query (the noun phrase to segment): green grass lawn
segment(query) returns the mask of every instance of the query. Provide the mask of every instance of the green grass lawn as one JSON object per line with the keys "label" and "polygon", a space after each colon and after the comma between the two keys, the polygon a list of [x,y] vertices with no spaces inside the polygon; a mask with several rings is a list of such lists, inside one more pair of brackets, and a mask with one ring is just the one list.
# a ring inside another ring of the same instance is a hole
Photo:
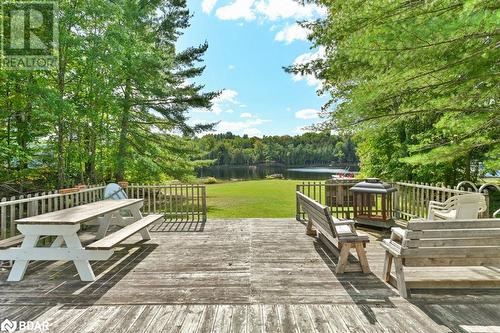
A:
{"label": "green grass lawn", "polygon": [[239,218],[266,217],[270,218],[291,217],[295,217],[295,193],[296,185],[302,182],[298,180],[258,180],[254,181],[229,182],[219,184],[207,185],[207,194],[208,218]]}

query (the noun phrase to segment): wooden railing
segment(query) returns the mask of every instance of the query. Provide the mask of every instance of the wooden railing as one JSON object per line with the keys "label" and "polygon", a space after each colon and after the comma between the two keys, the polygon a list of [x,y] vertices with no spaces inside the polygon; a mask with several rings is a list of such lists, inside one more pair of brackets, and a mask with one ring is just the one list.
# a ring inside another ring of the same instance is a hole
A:
{"label": "wooden railing", "polygon": [[180,222],[205,222],[207,218],[206,191],[205,185],[191,184],[145,185],[133,184],[126,187],[126,192],[129,198],[140,198],[144,199],[143,212],[147,214],[152,213],[163,213],[167,222],[171,221]]}
{"label": "wooden railing", "polygon": [[470,193],[471,192],[461,190],[453,189],[449,187],[435,186],[437,185],[430,184],[407,182],[396,182],[391,184],[399,191],[393,192],[393,200],[395,207],[396,214],[395,218],[398,218],[407,220],[413,217],[420,217],[427,218],[428,206],[429,200],[443,202],[453,196],[457,195]]}
{"label": "wooden railing", "polygon": [[94,186],[77,192],[67,193],[57,193],[57,191],[51,192],[35,193],[7,198],[0,199],[0,239],[7,238],[16,234],[15,220],[72,207],[101,200],[103,196],[104,186]]}
{"label": "wooden railing", "polygon": [[[352,205],[353,201],[353,197],[349,189],[360,180],[353,179],[341,179],[337,180],[329,180],[328,182],[310,181],[301,183],[296,186],[296,190],[318,202],[329,207],[333,216],[340,218],[348,219],[353,217],[353,209]],[[303,220],[305,217],[305,213],[297,203],[296,205],[296,220]]]}
{"label": "wooden railing", "polygon": [[[125,190],[129,198],[139,198],[144,199],[143,213],[147,214],[154,213],[164,213],[166,221],[199,222],[205,222],[207,218],[206,190],[204,185],[180,184],[156,185],[143,185],[131,184]],[[0,199],[0,239],[8,238],[16,234],[15,220],[72,207],[101,200],[103,199],[105,186],[90,186],[89,188],[70,193],[58,193],[57,191],[45,193],[35,193],[27,195]]]}
{"label": "wooden railing", "polygon": [[[442,202],[454,195],[466,194],[471,192],[449,188],[427,184],[420,184],[409,182],[393,182],[390,184],[399,190],[392,193],[392,202],[394,207],[393,218],[398,219],[408,220],[413,217],[427,217],[428,205],[430,200],[438,201]],[[353,217],[353,197],[352,192],[348,189],[361,180],[351,179],[338,179],[325,182],[304,182],[297,185],[297,190],[320,203],[329,207],[334,217],[349,219]],[[296,218],[300,220],[304,219],[304,213],[297,204],[296,211]],[[480,217],[489,217],[488,210]],[[489,198],[485,194],[487,203]]]}

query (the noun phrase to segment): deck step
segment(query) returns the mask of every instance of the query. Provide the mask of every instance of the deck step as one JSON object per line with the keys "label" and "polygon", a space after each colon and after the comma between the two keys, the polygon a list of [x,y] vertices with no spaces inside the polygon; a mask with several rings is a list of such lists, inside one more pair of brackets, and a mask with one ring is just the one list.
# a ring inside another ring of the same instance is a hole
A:
{"label": "deck step", "polygon": [[0,249],[5,249],[19,245],[21,245],[24,239],[24,235],[17,235],[0,241]]}
{"label": "deck step", "polygon": [[163,215],[157,214],[152,214],[142,218],[142,219],[124,227],[124,228],[118,230],[101,239],[94,242],[86,246],[87,249],[98,250],[109,250],[141,230],[156,222],[163,219]]}

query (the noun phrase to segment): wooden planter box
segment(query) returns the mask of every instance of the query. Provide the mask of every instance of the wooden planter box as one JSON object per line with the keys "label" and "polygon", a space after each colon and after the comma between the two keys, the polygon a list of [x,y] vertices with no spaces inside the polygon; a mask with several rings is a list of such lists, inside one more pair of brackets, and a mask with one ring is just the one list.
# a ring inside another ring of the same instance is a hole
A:
{"label": "wooden planter box", "polygon": [[60,189],[58,190],[58,194],[64,194],[75,193],[79,191],[79,188],[77,187],[73,187],[75,188],[70,188]]}
{"label": "wooden planter box", "polygon": [[118,185],[122,188],[127,188],[129,184],[129,182],[127,181],[122,181],[118,182]]}

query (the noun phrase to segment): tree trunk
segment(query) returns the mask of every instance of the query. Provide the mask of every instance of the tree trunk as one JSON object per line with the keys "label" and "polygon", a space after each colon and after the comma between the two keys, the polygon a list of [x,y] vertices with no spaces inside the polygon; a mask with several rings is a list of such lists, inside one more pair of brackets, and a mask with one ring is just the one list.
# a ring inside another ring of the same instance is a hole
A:
{"label": "tree trunk", "polygon": [[127,140],[129,129],[129,122],[131,107],[130,99],[131,97],[131,80],[127,77],[125,87],[122,118],[121,121],[121,128],[117,158],[117,165],[115,175],[116,181],[120,181],[124,180],[125,168],[126,157],[127,147]]}
{"label": "tree trunk", "polygon": [[[94,136],[92,132],[88,133],[89,137],[88,148],[88,152],[89,156],[87,160],[86,167],[85,166],[86,177],[89,183],[94,184],[96,183],[96,141],[95,134]],[[93,124],[92,128],[96,125],[94,124]]]}
{"label": "tree trunk", "polygon": [[65,160],[64,137],[65,133],[64,118],[64,110],[61,109],[64,108],[65,78],[65,73],[66,65],[65,60],[63,56],[62,47],[59,48],[60,56],[59,66],[58,73],[58,87],[60,100],[61,104],[57,121],[56,135],[57,133],[57,182],[58,188],[64,187],[65,183]]}
{"label": "tree trunk", "polygon": [[7,119],[7,144],[8,150],[7,148],[8,153],[7,160],[7,168],[10,172],[11,168],[12,158],[10,147],[11,149],[11,114],[12,110],[10,106],[10,104],[8,108],[9,115]]}

